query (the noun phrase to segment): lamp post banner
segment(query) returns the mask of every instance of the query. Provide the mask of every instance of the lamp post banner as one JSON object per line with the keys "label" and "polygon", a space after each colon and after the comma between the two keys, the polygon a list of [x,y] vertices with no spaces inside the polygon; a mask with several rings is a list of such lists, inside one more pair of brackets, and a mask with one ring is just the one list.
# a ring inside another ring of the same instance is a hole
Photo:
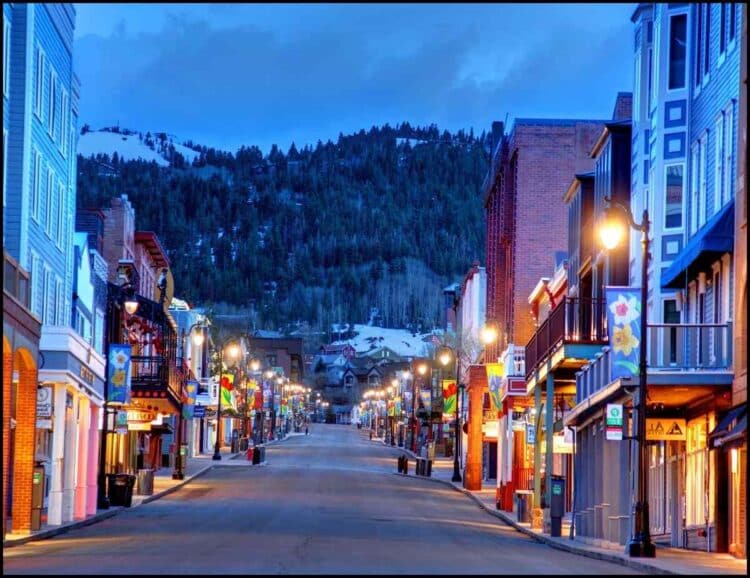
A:
{"label": "lamp post banner", "polygon": [[108,386],[108,391],[107,402],[128,404],[130,400],[131,378],[131,346],[126,344],[110,344],[109,349]]}
{"label": "lamp post banner", "polygon": [[183,418],[188,419],[192,419],[194,416],[194,406],[199,384],[198,380],[188,380],[186,386],[187,395],[183,407]]}
{"label": "lamp post banner", "polygon": [[504,365],[501,363],[491,363],[486,365],[489,394],[493,410],[496,412],[502,410],[501,394],[502,380],[504,372]]}
{"label": "lamp post banner", "polygon": [[453,415],[456,410],[456,404],[457,384],[455,379],[446,379],[442,381],[443,409],[443,413]]}
{"label": "lamp post banner", "polygon": [[431,389],[424,388],[419,391],[420,397],[420,405],[427,413],[431,413]]}
{"label": "lamp post banner", "polygon": [[611,379],[639,376],[639,361],[641,338],[640,316],[641,312],[641,287],[605,287],[608,329],[611,352]]}

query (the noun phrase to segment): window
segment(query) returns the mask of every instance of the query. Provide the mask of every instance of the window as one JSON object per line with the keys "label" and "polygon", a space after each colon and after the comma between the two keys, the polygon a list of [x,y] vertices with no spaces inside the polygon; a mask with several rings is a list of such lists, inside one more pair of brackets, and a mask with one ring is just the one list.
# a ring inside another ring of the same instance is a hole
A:
{"label": "window", "polygon": [[696,141],[693,147],[690,157],[690,231],[693,235],[698,229],[698,214],[700,210],[701,199],[700,188],[700,141]]}
{"label": "window", "polygon": [[641,51],[637,49],[635,60],[634,82],[635,84],[632,103],[633,117],[637,121],[640,117],[640,102],[642,97],[641,92]]}
{"label": "window", "polygon": [[104,354],[103,343],[104,321],[104,314],[102,310],[97,309],[95,313],[94,326],[94,346],[97,352]]}
{"label": "window", "polygon": [[34,180],[32,186],[32,216],[35,220],[39,221],[41,186],[41,172],[42,168],[41,166],[42,162],[41,155],[38,150],[34,149]]}
{"label": "window", "polygon": [[669,58],[669,71],[668,88],[671,89],[685,88],[686,53],[687,41],[687,14],[680,14],[670,17],[670,35]]}
{"label": "window", "polygon": [[719,48],[719,52],[722,57],[726,50],[727,17],[727,13],[728,7],[724,4],[720,4],[720,25]]}
{"label": "window", "polygon": [[675,165],[667,166],[666,171],[665,228],[680,228],[682,225],[683,183],[683,165]]}
{"label": "window", "polygon": [[724,191],[722,206],[731,199],[734,198],[734,173],[733,168],[735,140],[734,135],[734,102],[730,102],[724,113],[725,125],[725,144],[724,151],[725,155],[724,164],[724,174],[725,178]]}
{"label": "window", "polygon": [[53,141],[55,140],[56,132],[56,119],[57,91],[57,74],[50,68],[49,91],[49,100],[48,104],[49,108],[48,119],[48,132]]}
{"label": "window", "polygon": [[704,53],[704,77],[708,77],[710,58],[709,60],[710,50],[710,28],[711,4],[704,4],[703,6],[705,13],[704,26],[705,24],[704,35],[705,44]]}
{"label": "window", "polygon": [[39,258],[35,253],[31,252],[30,278],[31,286],[31,303],[30,310],[40,318],[40,311],[38,302],[41,286],[40,267]]}
{"label": "window", "polygon": [[65,189],[63,183],[59,181],[58,188],[58,202],[56,234],[57,246],[61,248],[63,243],[63,237],[65,217]]}
{"label": "window", "polygon": [[737,4],[733,2],[729,4],[729,40],[730,44],[734,42],[736,34],[737,18],[736,19]]}
{"label": "window", "polygon": [[708,517],[710,523],[713,519],[713,500],[709,499],[715,493],[715,473],[712,462],[709,458],[709,451],[707,445],[707,434],[714,426],[713,415],[709,420],[705,415],[687,423],[686,464],[686,478],[685,499],[686,503],[685,518],[686,526],[703,525]]}
{"label": "window", "polygon": [[10,22],[4,21],[4,28],[3,51],[4,56],[3,73],[3,93],[6,98],[9,96],[10,70],[10,51],[11,29]]}
{"label": "window", "polygon": [[700,202],[698,210],[698,228],[702,227],[705,222],[707,197],[707,171],[708,131],[706,131],[700,141],[699,188],[700,186],[699,193]]}
{"label": "window", "polygon": [[42,306],[41,315],[43,324],[50,324],[50,315],[49,306],[50,298],[51,273],[50,269],[44,266],[43,283],[41,294],[42,300]]}
{"label": "window", "polygon": [[715,147],[714,180],[714,214],[722,207],[722,187],[724,179],[724,114],[722,111],[716,119],[715,130]]}
{"label": "window", "polygon": [[[667,347],[666,355],[667,359],[665,361],[672,365],[676,364],[677,360],[678,341],[677,338],[677,327],[669,327],[666,332],[664,345]],[[663,302],[663,319],[665,324],[679,324],[681,315],[677,308],[677,303],[675,299],[665,299]]]}
{"label": "window", "polygon": [[51,237],[53,217],[52,217],[54,182],[54,172],[51,166],[48,166],[47,193],[45,223],[45,228],[47,235]]}
{"label": "window", "polygon": [[695,33],[695,81],[694,83],[697,88],[701,85],[702,77],[702,61],[701,57],[703,25],[703,5],[698,3]]}
{"label": "window", "polygon": [[43,93],[44,83],[45,61],[45,55],[41,48],[37,46],[37,55],[35,85],[35,112],[39,119],[42,120],[43,110]]}
{"label": "window", "polygon": [[649,47],[648,52],[648,77],[647,81],[648,89],[648,101],[646,102],[651,102],[653,97],[652,97],[653,71],[653,49]]}
{"label": "window", "polygon": [[61,89],[61,106],[60,138],[58,144],[61,152],[64,157],[67,155],[67,134],[68,112],[68,93],[63,89]]}
{"label": "window", "polygon": [[53,316],[53,323],[57,325],[64,325],[64,304],[63,300],[64,298],[62,286],[63,286],[62,280],[58,277],[55,278],[55,304]]}
{"label": "window", "polygon": [[[652,87],[650,91],[651,97],[649,105],[649,113],[655,110],[657,104],[656,100],[658,91],[658,79],[659,65],[651,66],[652,77],[651,82]],[[655,28],[655,40],[653,46],[653,61],[658,63],[659,59],[659,53],[658,53],[661,34],[660,33],[661,28],[657,21]]]}

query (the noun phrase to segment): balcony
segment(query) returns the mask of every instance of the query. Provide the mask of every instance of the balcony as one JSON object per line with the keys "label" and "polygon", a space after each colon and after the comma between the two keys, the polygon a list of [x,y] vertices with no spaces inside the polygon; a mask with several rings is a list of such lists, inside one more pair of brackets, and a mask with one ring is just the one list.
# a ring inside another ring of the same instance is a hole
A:
{"label": "balcony", "polygon": [[[730,389],[733,377],[732,366],[732,323],[724,324],[650,324],[647,328],[647,378],[649,402],[666,407],[681,407],[714,392],[717,387]],[[576,402],[581,405],[574,410],[574,414],[584,416],[588,410],[616,395],[621,385],[634,386],[638,384],[639,376],[613,381],[610,375],[610,347],[604,347],[599,354],[576,374]]]}
{"label": "balcony", "polygon": [[527,383],[538,368],[562,347],[569,344],[585,346],[579,351],[563,352],[562,357],[591,358],[601,346],[607,344],[606,325],[606,304],[604,299],[583,299],[566,297],[550,313],[548,317],[539,327],[525,348],[525,374]]}
{"label": "balcony", "polygon": [[647,356],[649,370],[677,370],[681,371],[723,369],[730,369],[732,362],[732,324],[648,324],[648,351]]}

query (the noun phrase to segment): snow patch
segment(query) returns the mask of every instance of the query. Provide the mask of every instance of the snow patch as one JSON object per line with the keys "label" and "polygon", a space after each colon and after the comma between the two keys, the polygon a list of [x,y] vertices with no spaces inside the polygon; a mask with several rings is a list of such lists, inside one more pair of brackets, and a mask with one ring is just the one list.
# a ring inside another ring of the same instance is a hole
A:
{"label": "snow patch", "polygon": [[141,159],[148,162],[154,161],[159,165],[165,167],[169,165],[168,161],[141,141],[137,134],[128,135],[104,131],[89,131],[78,138],[78,153],[86,157],[94,156],[98,154],[107,154],[111,157],[116,151],[120,158],[127,161]]}
{"label": "snow patch", "polygon": [[423,340],[433,334],[431,333],[413,335],[410,331],[403,329],[397,329],[385,328],[367,325],[354,324],[353,329],[355,336],[351,339],[331,342],[334,344],[349,344],[353,346],[357,354],[367,353],[375,347],[387,347],[400,356],[407,357],[423,357],[428,356],[431,345]]}

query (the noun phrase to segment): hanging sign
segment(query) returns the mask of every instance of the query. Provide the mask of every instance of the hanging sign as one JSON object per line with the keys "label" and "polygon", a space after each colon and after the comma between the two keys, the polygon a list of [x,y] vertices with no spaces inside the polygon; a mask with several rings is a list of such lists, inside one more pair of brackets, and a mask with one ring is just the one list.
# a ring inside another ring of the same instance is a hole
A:
{"label": "hanging sign", "polygon": [[490,363],[485,365],[487,374],[489,395],[491,403],[491,408],[496,412],[502,409],[501,393],[504,370],[504,365],[501,363]]}
{"label": "hanging sign", "polygon": [[51,418],[53,410],[52,387],[50,386],[38,386],[37,392],[36,418]]}
{"label": "hanging sign", "polygon": [[199,385],[199,382],[195,380],[188,380],[186,384],[186,397],[183,406],[183,419],[192,419],[194,416],[195,401]]}
{"label": "hanging sign", "polygon": [[611,379],[634,377],[639,374],[639,361],[641,337],[640,317],[641,315],[640,288],[622,287],[606,287],[607,318],[611,351]]}
{"label": "hanging sign", "polygon": [[532,423],[526,423],[526,444],[535,444],[535,425]]}
{"label": "hanging sign", "polygon": [[204,418],[206,415],[206,406],[202,405],[195,405],[193,409],[193,418]]}
{"label": "hanging sign", "polygon": [[673,418],[646,418],[646,440],[686,441],[686,420]]}
{"label": "hanging sign", "polygon": [[117,410],[115,416],[115,432],[118,434],[123,435],[127,434],[128,430],[128,412],[125,410]]}
{"label": "hanging sign", "polygon": [[107,401],[110,403],[117,403],[126,404],[130,402],[131,373],[131,346],[126,344],[112,344],[109,346],[108,369],[108,392]]}
{"label": "hanging sign", "polygon": [[623,408],[622,404],[607,404],[605,426],[607,440],[621,441],[623,438]]}

